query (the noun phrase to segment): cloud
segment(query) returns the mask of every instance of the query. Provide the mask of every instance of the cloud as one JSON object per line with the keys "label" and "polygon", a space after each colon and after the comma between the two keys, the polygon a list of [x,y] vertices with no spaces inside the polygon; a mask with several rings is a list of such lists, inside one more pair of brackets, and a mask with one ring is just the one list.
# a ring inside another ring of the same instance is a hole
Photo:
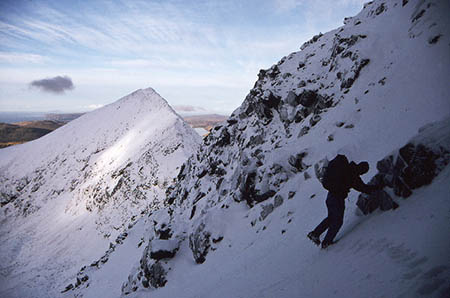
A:
{"label": "cloud", "polygon": [[38,80],[32,81],[30,84],[31,87],[35,87],[39,88],[43,91],[53,93],[59,94],[63,93],[67,90],[71,90],[74,89],[74,85],[70,77],[66,76],[57,76],[53,78],[49,78]]}
{"label": "cloud", "polygon": [[275,0],[275,6],[278,12],[282,13],[291,10],[295,9],[304,1],[300,0]]}
{"label": "cloud", "polygon": [[94,110],[100,108],[104,106],[103,104],[92,104],[82,107],[89,110]]}
{"label": "cloud", "polygon": [[204,108],[200,107],[193,106],[189,105],[176,105],[172,107],[178,112],[200,112],[207,111]]}
{"label": "cloud", "polygon": [[17,64],[23,63],[27,63],[40,64],[46,61],[45,57],[40,55],[23,53],[16,53],[0,52],[0,63],[19,63]]}

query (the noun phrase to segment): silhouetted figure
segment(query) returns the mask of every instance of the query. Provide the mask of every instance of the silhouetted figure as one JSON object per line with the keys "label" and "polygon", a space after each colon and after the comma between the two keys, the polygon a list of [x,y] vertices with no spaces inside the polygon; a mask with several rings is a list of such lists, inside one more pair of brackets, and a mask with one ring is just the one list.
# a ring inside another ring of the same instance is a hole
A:
{"label": "silhouetted figure", "polygon": [[322,249],[334,243],[333,240],[341,227],[343,223],[344,212],[345,208],[345,201],[351,188],[364,193],[369,194],[379,189],[379,187],[374,185],[367,185],[361,180],[360,176],[368,172],[370,165],[366,162],[362,162],[358,164],[351,162],[343,155],[337,155],[328,165],[323,177],[322,182],[323,186],[329,191],[326,201],[326,205],[328,210],[328,216],[311,232],[307,235],[316,245],[320,245],[320,235],[328,229],[328,231],[322,243]]}

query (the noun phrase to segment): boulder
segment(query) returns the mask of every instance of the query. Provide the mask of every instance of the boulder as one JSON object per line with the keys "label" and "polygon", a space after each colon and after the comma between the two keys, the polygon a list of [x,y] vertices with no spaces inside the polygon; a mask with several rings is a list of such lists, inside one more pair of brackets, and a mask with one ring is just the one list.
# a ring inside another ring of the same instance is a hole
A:
{"label": "boulder", "polygon": [[304,90],[299,96],[299,102],[302,106],[307,107],[311,107],[317,103],[318,99],[317,92],[313,90]]}
{"label": "boulder", "polygon": [[357,201],[357,205],[360,210],[366,215],[374,211],[379,208],[384,211],[385,211],[397,208],[398,206],[392,199],[390,195],[384,190],[380,190],[369,195],[365,194],[360,194]]}
{"label": "boulder", "polygon": [[189,237],[189,246],[193,254],[194,260],[199,264],[204,263],[206,259],[206,255],[207,255],[211,246],[210,240],[211,236],[210,232],[205,229],[205,224],[201,223]]}
{"label": "boulder", "polygon": [[179,248],[179,241],[177,240],[164,240],[156,239],[151,241],[150,258],[157,260],[165,259],[174,257]]}
{"label": "boulder", "polygon": [[167,281],[166,277],[167,273],[163,266],[160,262],[155,262],[149,267],[145,266],[144,272],[145,276],[148,281],[148,282],[153,288],[157,288],[164,287],[167,282]]}
{"label": "boulder", "polygon": [[303,159],[307,156],[307,152],[305,151],[294,155],[290,156],[288,160],[288,163],[292,166],[292,170],[296,173],[304,171],[308,167],[303,163]]}

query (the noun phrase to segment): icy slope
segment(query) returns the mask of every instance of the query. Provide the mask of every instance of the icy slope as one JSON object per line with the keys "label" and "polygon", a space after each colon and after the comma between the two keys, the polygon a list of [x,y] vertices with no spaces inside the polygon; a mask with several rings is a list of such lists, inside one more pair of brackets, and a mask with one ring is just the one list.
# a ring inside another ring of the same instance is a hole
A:
{"label": "icy slope", "polygon": [[73,275],[81,266],[104,253],[112,241],[143,214],[159,207],[166,188],[171,183],[180,166],[198,147],[200,138],[152,88],[137,91],[109,105],[80,117],[67,125],[42,138],[26,144],[0,150],[0,174],[1,226],[0,235],[1,277],[0,296],[32,297],[37,293],[59,293],[68,276]]}

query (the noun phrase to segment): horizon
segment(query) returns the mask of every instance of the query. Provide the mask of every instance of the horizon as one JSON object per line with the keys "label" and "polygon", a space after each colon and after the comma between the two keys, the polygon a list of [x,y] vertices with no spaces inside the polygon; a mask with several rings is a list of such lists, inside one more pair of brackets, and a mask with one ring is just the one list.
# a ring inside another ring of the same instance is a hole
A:
{"label": "horizon", "polygon": [[342,25],[344,17],[352,16],[361,11],[364,1],[359,0],[319,1],[302,0],[230,1],[226,3],[218,1],[157,1],[133,2],[119,1],[112,3],[100,0],[87,3],[60,1],[54,3],[50,1],[1,1],[0,9],[0,111],[39,112],[57,110],[65,113],[86,112],[110,103],[138,89],[152,87],[174,107],[183,106],[188,110],[207,110],[213,113],[229,114],[241,104],[256,80],[259,69],[269,68],[284,56],[299,49],[302,44],[320,32],[324,33]]}

